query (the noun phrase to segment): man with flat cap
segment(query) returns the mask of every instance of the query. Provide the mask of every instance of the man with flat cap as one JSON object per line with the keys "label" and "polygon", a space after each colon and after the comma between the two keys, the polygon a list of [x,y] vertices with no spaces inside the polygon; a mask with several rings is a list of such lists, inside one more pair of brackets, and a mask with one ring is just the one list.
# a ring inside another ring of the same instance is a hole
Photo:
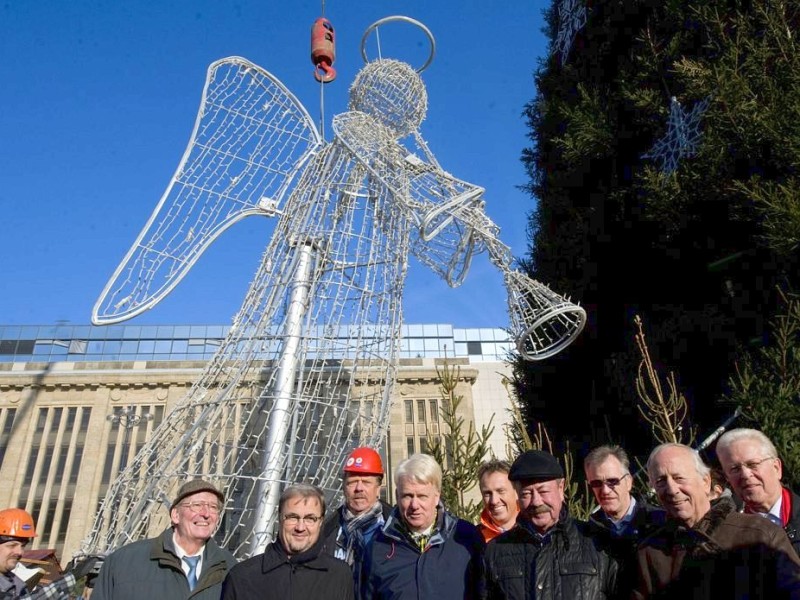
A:
{"label": "man with flat cap", "polygon": [[170,508],[171,526],[158,537],[131,543],[110,554],[103,563],[92,594],[92,600],[189,600],[218,600],[221,594],[222,584],[229,569],[236,565],[236,560],[228,551],[221,548],[211,539],[218,525],[224,501],[224,495],[211,483],[198,479],[187,482],[179,490]]}
{"label": "man with flat cap", "polygon": [[574,520],[567,514],[564,492],[565,484],[563,468],[552,455],[540,450],[529,450],[520,455],[514,462],[509,473],[509,480],[513,482],[519,498],[520,510],[515,526],[491,541],[485,551],[486,592],[489,599],[538,600],[600,600],[619,597],[617,578],[618,564],[598,547],[595,540],[588,534],[585,523]]}

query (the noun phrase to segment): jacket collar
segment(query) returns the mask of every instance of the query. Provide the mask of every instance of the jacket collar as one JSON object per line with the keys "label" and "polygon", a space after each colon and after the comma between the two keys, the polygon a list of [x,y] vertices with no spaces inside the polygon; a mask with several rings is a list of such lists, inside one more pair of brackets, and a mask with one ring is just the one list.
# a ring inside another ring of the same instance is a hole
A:
{"label": "jacket collar", "polygon": [[[173,538],[173,530],[170,526],[159,537],[153,538],[150,551],[150,559],[159,561],[164,564],[178,565],[180,569],[180,560],[178,557]],[[201,551],[203,555],[204,570],[215,564],[225,561],[225,557],[213,540],[209,538],[204,545]]]}
{"label": "jacket collar", "polygon": [[[627,522],[626,526],[622,531],[622,535],[639,535],[643,532],[651,531],[662,526],[666,523],[666,513],[662,508],[653,506],[649,504],[641,498],[632,495],[636,502],[631,519]],[[616,532],[611,519],[603,512],[602,508],[598,508],[596,511],[589,515],[588,521],[591,527],[598,527],[607,533],[619,536],[619,532]]]}
{"label": "jacket collar", "polygon": [[791,500],[791,512],[789,516],[789,520],[787,524],[784,528],[792,544],[798,544],[798,536],[800,536],[800,531],[798,531],[798,526],[800,526],[800,496],[791,490],[788,490]]}
{"label": "jacket collar", "polygon": [[710,510],[691,528],[686,527],[675,521],[668,520],[665,526],[653,536],[664,535],[669,546],[691,550],[692,554],[698,555],[703,554],[715,554],[721,551],[714,539],[713,535],[721,524],[725,521],[729,514],[736,512],[736,508],[733,500],[727,497],[722,497],[712,502]]}
{"label": "jacket collar", "polygon": [[484,506],[480,514],[480,522],[485,528],[494,533],[498,535],[504,531],[502,528],[497,525],[491,516],[488,506]]}
{"label": "jacket collar", "polygon": [[[428,542],[428,546],[438,545],[443,543],[449,538],[457,523],[457,519],[445,510],[444,506],[441,501],[437,505],[437,516],[433,531]],[[396,541],[409,542],[410,533],[408,528],[401,516],[399,507],[395,506],[390,513],[382,530],[386,536]]]}
{"label": "jacket collar", "polygon": [[[150,556],[151,560],[157,560],[163,563],[180,564],[175,547],[173,539],[173,530],[170,526],[161,535],[152,540]],[[206,551],[204,546],[203,552]]]}
{"label": "jacket collar", "polygon": [[301,566],[308,569],[327,570],[327,567],[319,560],[323,545],[323,540],[321,535],[315,544],[307,550],[301,553],[292,555],[287,554],[280,540],[278,538],[266,548],[262,560],[262,572],[267,573],[280,567],[286,565],[290,565]]}
{"label": "jacket collar", "polygon": [[522,512],[518,515],[515,527],[518,531],[523,532],[534,542],[540,543],[552,536],[563,536],[567,539],[567,532],[569,527],[572,523],[572,518],[568,512],[565,504],[561,509],[557,523],[544,534],[540,534],[529,520],[523,517]]}

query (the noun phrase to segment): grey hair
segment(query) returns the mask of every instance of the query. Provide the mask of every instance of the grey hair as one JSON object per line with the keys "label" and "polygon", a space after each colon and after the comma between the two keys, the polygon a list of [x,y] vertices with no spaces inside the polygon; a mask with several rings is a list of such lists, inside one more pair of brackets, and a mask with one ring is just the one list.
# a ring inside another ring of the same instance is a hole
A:
{"label": "grey hair", "polygon": [[646,464],[646,467],[651,485],[654,485],[651,468],[656,457],[662,450],[669,448],[680,448],[686,450],[690,454],[694,461],[696,471],[702,478],[710,477],[710,468],[705,464],[700,455],[696,450],[684,444],[676,443],[664,443],[654,448],[650,454]]}
{"label": "grey hair", "polygon": [[762,432],[758,430],[746,428],[737,428],[724,433],[717,442],[716,447],[717,456],[721,450],[728,451],[733,443],[744,440],[748,440],[756,442],[761,448],[764,453],[768,456],[778,458],[778,453],[772,441]]}
{"label": "grey hair", "polygon": [[588,453],[584,460],[583,465],[585,470],[591,466],[595,466],[600,464],[613,455],[621,464],[626,474],[630,472],[630,460],[625,450],[618,445],[601,445]]}
{"label": "grey hair", "polygon": [[297,497],[304,498],[316,498],[320,503],[322,511],[322,516],[324,516],[326,511],[326,503],[323,491],[319,487],[309,484],[301,483],[298,483],[287,486],[283,491],[279,500],[279,512],[282,516],[285,503],[289,500]]}
{"label": "grey hair", "polygon": [[442,471],[440,466],[432,456],[425,454],[417,453],[402,461],[395,470],[394,477],[395,486],[398,487],[402,479],[407,479],[419,483],[431,483],[437,491],[441,491],[442,475]]}

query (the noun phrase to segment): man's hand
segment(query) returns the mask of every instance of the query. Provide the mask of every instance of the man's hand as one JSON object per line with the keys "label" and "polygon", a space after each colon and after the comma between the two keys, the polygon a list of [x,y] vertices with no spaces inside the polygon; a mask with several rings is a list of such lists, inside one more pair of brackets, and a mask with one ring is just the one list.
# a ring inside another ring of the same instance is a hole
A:
{"label": "man's hand", "polygon": [[67,570],[72,573],[76,580],[79,580],[86,576],[99,573],[100,566],[102,565],[102,557],[98,556],[89,556],[80,560],[70,569]]}

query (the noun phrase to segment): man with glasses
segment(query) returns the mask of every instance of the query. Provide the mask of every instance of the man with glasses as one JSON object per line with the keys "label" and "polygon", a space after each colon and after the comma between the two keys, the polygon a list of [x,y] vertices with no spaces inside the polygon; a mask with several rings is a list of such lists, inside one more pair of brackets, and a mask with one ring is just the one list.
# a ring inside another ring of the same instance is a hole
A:
{"label": "man with glasses", "polygon": [[743,503],[745,512],[759,515],[770,520],[785,530],[796,553],[800,556],[800,496],[782,485],[782,464],[775,447],[766,435],[757,430],[741,428],[732,430],[721,436],[717,443],[716,452],[726,477],[733,490]]}
{"label": "man with glasses", "polygon": [[110,554],[103,563],[92,593],[92,600],[187,600],[218,600],[222,589],[222,583],[230,568],[236,564],[236,560],[228,551],[221,548],[211,539],[219,523],[225,497],[212,483],[198,479],[187,482],[179,490],[170,508],[171,526],[158,537],[131,543]]}
{"label": "man with glasses", "polygon": [[489,600],[575,600],[603,600],[619,597],[617,562],[598,547],[598,542],[588,534],[584,523],[572,519],[566,509],[564,491],[564,472],[558,461],[549,453],[538,450],[528,450],[514,460],[508,477],[515,485],[519,499],[520,510],[515,527],[490,541],[485,552],[486,593]]}
{"label": "man with glasses", "polygon": [[589,531],[600,539],[611,554],[624,565],[632,565],[637,544],[652,531],[663,524],[665,520],[664,511],[635,498],[631,493],[633,485],[629,459],[626,452],[620,446],[604,445],[591,450],[584,460],[585,476],[599,506],[589,517]]}
{"label": "man with glasses", "polygon": [[643,541],[637,550],[638,578],[632,600],[658,599],[701,600],[723,599],[730,600],[797,600],[800,596],[800,561],[780,528],[766,519],[738,513],[731,499],[722,496],[712,504],[709,496],[711,485],[710,469],[704,464],[697,451],[683,444],[667,443],[654,448],[647,462],[649,480],[667,514],[667,523]]}
{"label": "man with glasses", "polygon": [[267,546],[263,553],[244,561],[232,569],[223,584],[222,600],[281,600],[285,599],[320,600],[352,600],[354,596],[352,573],[347,564],[324,552],[320,533],[325,513],[325,501],[323,493],[318,487],[305,484],[293,484],[284,489],[279,501],[279,524],[278,539]]}

